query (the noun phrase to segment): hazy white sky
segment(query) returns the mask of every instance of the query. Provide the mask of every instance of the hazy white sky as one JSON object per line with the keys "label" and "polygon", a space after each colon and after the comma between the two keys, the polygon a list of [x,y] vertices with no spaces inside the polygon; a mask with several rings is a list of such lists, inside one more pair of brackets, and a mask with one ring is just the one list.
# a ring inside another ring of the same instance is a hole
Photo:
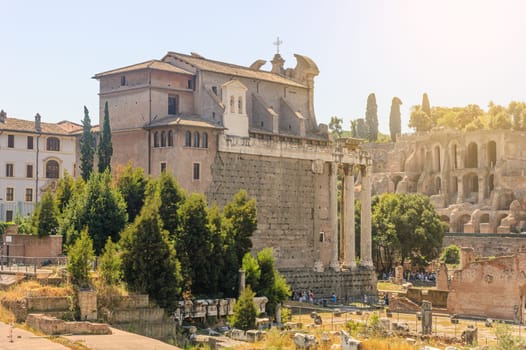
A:
{"label": "hazy white sky", "polygon": [[82,119],[84,104],[90,109],[93,123],[98,119],[98,83],[90,77],[99,72],[152,59],[160,59],[168,51],[187,53],[194,51],[212,59],[247,65],[260,58],[270,60],[275,52],[273,44],[277,35],[284,40],[280,50],[288,68],[295,66],[294,53],[306,54],[317,63],[321,73],[316,79],[315,106],[318,122],[327,122],[334,114],[344,119],[344,128],[349,129],[349,120],[364,116],[367,97],[370,92],[376,93],[381,131],[388,132],[388,118],[392,97],[397,96],[403,101],[402,123],[406,132],[410,106],[421,103],[422,94],[427,91],[432,105],[459,106],[475,103],[486,109],[489,100],[505,105],[512,100],[525,100],[526,62],[526,0],[444,0],[398,0],[374,1],[333,0],[201,1],[133,1],[24,1],[0,0],[0,107],[13,117],[31,119],[38,111],[45,121],[69,120],[78,122]]}

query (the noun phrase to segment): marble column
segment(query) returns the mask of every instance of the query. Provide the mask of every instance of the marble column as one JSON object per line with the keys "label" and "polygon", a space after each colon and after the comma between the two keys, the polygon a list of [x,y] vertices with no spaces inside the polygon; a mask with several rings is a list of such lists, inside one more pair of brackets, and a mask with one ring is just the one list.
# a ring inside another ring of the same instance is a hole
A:
{"label": "marble column", "polygon": [[343,216],[344,226],[343,230],[344,254],[344,260],[343,265],[347,268],[352,268],[356,266],[355,257],[355,236],[354,193],[354,177],[352,171],[353,165],[347,165],[345,169],[343,195]]}
{"label": "marble column", "polygon": [[329,201],[330,199],[329,208],[329,212],[331,232],[331,255],[330,266],[333,270],[340,271],[340,265],[338,257],[338,212],[337,205],[338,201],[337,194],[337,173],[338,165],[336,162],[332,162],[331,165],[330,181],[329,186]]}
{"label": "marble column", "polygon": [[371,179],[370,173],[371,169],[368,167],[362,167],[361,203],[361,244],[360,265],[366,267],[371,268],[373,267],[372,254],[372,244],[371,221]]}

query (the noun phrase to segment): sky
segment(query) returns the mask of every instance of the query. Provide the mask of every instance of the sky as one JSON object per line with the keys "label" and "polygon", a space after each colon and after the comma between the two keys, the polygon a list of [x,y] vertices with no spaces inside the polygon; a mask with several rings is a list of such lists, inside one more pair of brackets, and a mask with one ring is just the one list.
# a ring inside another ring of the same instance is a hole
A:
{"label": "sky", "polygon": [[526,100],[526,20],[526,1],[520,0],[384,0],[326,0],[208,1],[202,0],[180,1],[110,1],[0,0],[0,108],[6,111],[8,116],[31,120],[38,111],[46,122],[66,120],[80,122],[83,117],[83,106],[87,105],[94,125],[98,120],[98,82],[91,77],[96,73],[153,59],[160,59],[169,51],[185,53],[196,52],[211,59],[248,66],[257,59],[271,60],[277,49],[273,44],[278,35],[283,42],[279,49],[287,67],[295,67],[294,53],[310,56],[319,67],[320,73],[315,80],[315,110],[318,123],[328,123],[332,115],[342,118],[344,129],[350,129],[350,120],[364,117],[367,97],[371,92],[376,94],[380,131],[387,133],[391,100],[396,96],[402,100],[402,124],[404,133],[411,131],[407,126],[411,107],[421,103],[423,93],[427,92],[432,106],[463,106],[476,103],[485,110],[490,101],[506,106],[511,100],[522,101]]}

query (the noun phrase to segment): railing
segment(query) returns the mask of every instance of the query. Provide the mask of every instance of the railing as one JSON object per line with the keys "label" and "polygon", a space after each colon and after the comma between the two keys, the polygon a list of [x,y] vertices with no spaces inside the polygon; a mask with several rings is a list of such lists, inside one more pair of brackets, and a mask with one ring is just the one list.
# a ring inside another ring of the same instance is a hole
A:
{"label": "railing", "polygon": [[11,272],[31,273],[36,274],[39,269],[46,269],[46,267],[63,267],[67,265],[67,257],[33,257],[11,256],[4,256],[6,255],[0,257],[0,271]]}

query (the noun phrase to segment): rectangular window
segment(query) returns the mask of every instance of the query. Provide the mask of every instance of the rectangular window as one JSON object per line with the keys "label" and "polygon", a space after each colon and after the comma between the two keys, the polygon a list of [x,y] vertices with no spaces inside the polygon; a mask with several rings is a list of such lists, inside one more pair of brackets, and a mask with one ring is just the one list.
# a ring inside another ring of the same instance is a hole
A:
{"label": "rectangular window", "polygon": [[33,189],[31,188],[26,188],[25,197],[25,201],[28,202],[32,202],[33,200]]}
{"label": "rectangular window", "polygon": [[161,168],[161,172],[167,171],[166,170],[167,164],[165,163],[167,162],[161,162],[160,164]]}
{"label": "rectangular window", "polygon": [[168,99],[168,114],[171,115],[176,115],[178,112],[178,96],[169,96]]}
{"label": "rectangular window", "polygon": [[33,136],[28,136],[27,139],[27,149],[32,150],[34,148],[33,143]]}
{"label": "rectangular window", "polygon": [[189,89],[193,89],[193,81],[191,80],[187,80],[187,88]]}
{"label": "rectangular window", "polygon": [[14,135],[8,135],[8,148],[14,148]]}
{"label": "rectangular window", "polygon": [[32,178],[33,176],[33,166],[32,164],[28,164],[27,166],[26,164],[26,177],[28,178]]}
{"label": "rectangular window", "polygon": [[200,180],[200,164],[198,163],[194,163],[193,166],[193,180]]}
{"label": "rectangular window", "polygon": [[6,201],[14,201],[14,188],[10,187],[7,187],[6,190]]}
{"label": "rectangular window", "polygon": [[13,211],[11,210],[7,210],[6,213],[6,222],[12,222],[13,220]]}
{"label": "rectangular window", "polygon": [[6,164],[6,177],[13,177],[14,175],[14,165],[12,164]]}

